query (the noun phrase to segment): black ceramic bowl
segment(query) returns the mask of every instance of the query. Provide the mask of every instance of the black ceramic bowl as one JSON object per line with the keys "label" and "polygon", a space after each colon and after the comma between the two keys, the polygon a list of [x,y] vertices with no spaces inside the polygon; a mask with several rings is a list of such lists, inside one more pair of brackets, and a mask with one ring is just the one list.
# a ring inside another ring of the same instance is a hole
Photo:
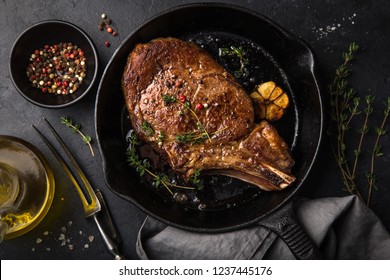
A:
{"label": "black ceramic bowl", "polygon": [[[75,103],[87,94],[93,85],[96,78],[98,67],[98,56],[93,43],[86,33],[78,27],[68,22],[55,20],[49,20],[36,23],[24,31],[17,39],[12,48],[10,56],[10,72],[12,81],[19,93],[30,102],[36,105],[47,108],[62,108]],[[40,89],[33,87],[27,76],[26,71],[30,61],[31,54],[37,49],[41,49],[45,45],[53,45],[62,42],[70,42],[80,47],[84,52],[86,58],[87,68],[87,72],[82,84],[74,93],[67,95],[58,95],[46,93],[42,93]]]}

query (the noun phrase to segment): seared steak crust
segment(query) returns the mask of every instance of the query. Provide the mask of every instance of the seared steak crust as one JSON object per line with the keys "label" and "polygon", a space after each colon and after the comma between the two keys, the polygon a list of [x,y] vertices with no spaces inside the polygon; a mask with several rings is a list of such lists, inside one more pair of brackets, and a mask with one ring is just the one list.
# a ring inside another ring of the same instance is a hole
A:
{"label": "seared steak crust", "polygon": [[[160,38],[145,44],[138,44],[129,56],[122,79],[122,87],[132,126],[141,140],[148,143],[158,152],[167,156],[171,167],[185,176],[191,176],[197,168],[206,171],[222,173],[254,183],[263,189],[274,190],[287,186],[295,179],[290,173],[294,162],[290,155],[288,147],[272,126],[264,121],[259,125],[254,125],[254,113],[252,101],[235,79],[206,52],[195,44],[172,38]],[[203,135],[202,141],[191,141],[184,143],[178,141],[178,136],[190,133]],[[146,125],[152,129],[145,129]]]}

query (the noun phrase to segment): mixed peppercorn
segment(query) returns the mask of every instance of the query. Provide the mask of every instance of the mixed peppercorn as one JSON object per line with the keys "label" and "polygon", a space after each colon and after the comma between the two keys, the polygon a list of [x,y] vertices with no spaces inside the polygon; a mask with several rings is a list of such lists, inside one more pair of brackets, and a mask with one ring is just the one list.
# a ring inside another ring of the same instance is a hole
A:
{"label": "mixed peppercorn", "polygon": [[30,63],[27,68],[27,75],[33,87],[38,88],[43,92],[60,95],[66,95],[74,93],[81,85],[87,73],[86,71],[87,67],[86,58],[83,50],[69,42],[62,42],[54,45],[44,45],[42,49],[37,49],[30,55]]}
{"label": "mixed peppercorn", "polygon": [[[117,30],[116,32],[111,25],[112,24],[112,20],[111,19],[107,17],[107,15],[103,13],[101,16],[101,20],[102,19],[99,24],[98,27],[99,30],[102,31],[105,29],[108,33],[112,34],[114,37],[118,36]],[[108,47],[111,45],[109,41],[105,41],[105,46]]]}

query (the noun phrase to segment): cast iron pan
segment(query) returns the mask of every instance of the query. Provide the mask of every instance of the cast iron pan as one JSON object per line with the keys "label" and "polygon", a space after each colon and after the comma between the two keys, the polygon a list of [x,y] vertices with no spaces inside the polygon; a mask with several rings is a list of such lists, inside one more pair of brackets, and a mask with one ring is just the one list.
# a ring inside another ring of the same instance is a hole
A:
{"label": "cast iron pan", "polygon": [[[322,133],[323,116],[320,92],[314,71],[315,63],[312,52],[304,42],[284,30],[266,18],[252,11],[234,6],[222,4],[192,4],[175,8],[158,15],[144,24],[127,37],[116,51],[106,68],[99,86],[96,104],[95,121],[98,142],[103,160],[103,166],[107,184],[114,193],[138,206],[141,210],[167,224],[186,230],[201,232],[221,232],[235,230],[255,223],[259,221],[278,232],[281,236],[296,231],[298,227],[292,223],[291,211],[285,207],[277,219],[270,215],[288,202],[302,185],[311,168],[317,153]],[[274,124],[284,139],[290,146],[296,163],[292,173],[298,178],[293,185],[280,192],[264,192],[241,181],[223,177],[206,177],[206,190],[203,198],[207,207],[200,211],[195,204],[178,204],[151,186],[147,186],[127,164],[125,154],[127,146],[125,137],[130,126],[121,89],[121,78],[128,55],[137,43],[145,43],[155,38],[168,36],[193,41],[204,48],[230,71],[234,72],[237,62],[218,56],[218,47],[243,46],[249,60],[248,75],[238,79],[249,93],[256,84],[271,80],[282,86],[290,95],[292,101],[287,113],[282,120]],[[308,255],[304,256],[299,250],[296,254],[299,258],[314,257]],[[293,241],[303,235],[298,233],[293,235]],[[284,236],[285,243],[290,243],[288,236]],[[305,249],[303,254],[312,254]]]}

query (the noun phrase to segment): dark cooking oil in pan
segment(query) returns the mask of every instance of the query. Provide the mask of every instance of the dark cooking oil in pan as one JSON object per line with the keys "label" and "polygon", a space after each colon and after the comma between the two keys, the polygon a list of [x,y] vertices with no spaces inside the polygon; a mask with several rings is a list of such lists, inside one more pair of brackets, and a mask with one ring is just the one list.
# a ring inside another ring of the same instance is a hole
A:
{"label": "dark cooking oil in pan", "polygon": [[[269,54],[259,45],[245,38],[230,33],[218,32],[201,32],[199,33],[187,34],[180,39],[195,43],[204,49],[209,53],[226,69],[233,74],[236,72],[236,78],[249,94],[254,90],[255,86],[267,81],[273,81],[284,89],[289,94],[290,100],[290,106],[282,119],[272,124],[277,128],[277,130],[290,147],[294,146],[296,135],[297,118],[293,92],[292,92],[285,74],[273,57]],[[263,191],[257,187],[237,179],[219,175],[203,175],[204,187],[201,191],[190,191],[171,188],[175,195],[173,198],[163,187],[155,188],[152,179],[145,176],[142,181],[145,185],[153,189],[163,199],[168,202],[180,203],[185,207],[198,209],[204,211],[214,211],[238,206],[257,198]],[[162,172],[166,174],[177,184],[185,185],[186,183],[165,164],[158,160],[155,153],[146,145],[140,148],[141,152],[141,156],[147,158],[151,161],[157,172]],[[240,67],[240,62],[238,58],[233,56],[220,56],[219,48],[242,47],[248,60],[242,75],[237,75],[237,71]],[[129,121],[126,110],[124,110],[124,127],[123,131],[125,136],[127,134]]]}

